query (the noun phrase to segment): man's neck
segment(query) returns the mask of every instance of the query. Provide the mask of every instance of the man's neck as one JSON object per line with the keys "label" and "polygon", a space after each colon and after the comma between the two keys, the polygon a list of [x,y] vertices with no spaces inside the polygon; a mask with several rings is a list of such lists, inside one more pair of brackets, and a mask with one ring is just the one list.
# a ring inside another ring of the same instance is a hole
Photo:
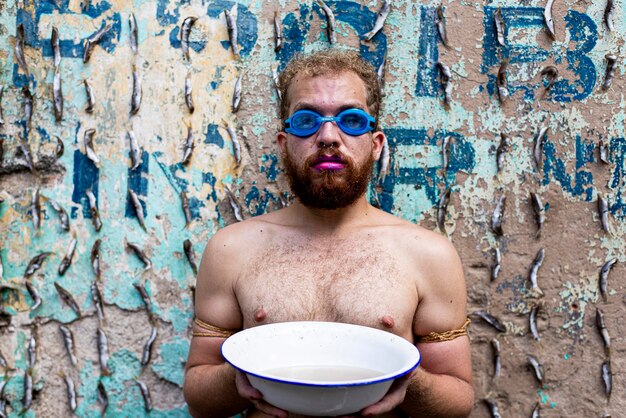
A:
{"label": "man's neck", "polygon": [[308,207],[297,201],[289,208],[291,213],[290,216],[294,223],[311,230],[311,232],[318,234],[336,234],[349,229],[370,223],[375,212],[375,208],[369,204],[364,194],[352,204],[343,208],[335,209],[321,209]]}

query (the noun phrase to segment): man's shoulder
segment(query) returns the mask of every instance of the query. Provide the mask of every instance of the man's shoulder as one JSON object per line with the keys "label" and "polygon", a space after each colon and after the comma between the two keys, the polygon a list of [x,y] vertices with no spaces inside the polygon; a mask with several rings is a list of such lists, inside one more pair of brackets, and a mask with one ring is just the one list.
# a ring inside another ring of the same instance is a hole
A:
{"label": "man's shoulder", "polygon": [[265,242],[271,236],[275,234],[279,226],[280,217],[275,213],[261,215],[228,225],[215,232],[209,241],[209,249],[217,250],[218,249],[229,249],[235,251],[245,250],[249,247],[253,246],[257,247],[260,243]]}
{"label": "man's shoulder", "polygon": [[395,242],[411,251],[417,251],[431,255],[442,255],[455,253],[455,249],[449,240],[445,237],[438,233],[425,228],[421,226],[392,214],[386,213],[380,217],[382,221],[380,225],[383,229],[387,230],[388,235],[393,237]]}
{"label": "man's shoulder", "polygon": [[[243,267],[264,248],[264,244],[268,242],[271,236],[276,236],[275,228],[269,220],[273,218],[263,215],[228,225],[218,230],[210,237],[204,251],[198,277],[198,283],[205,282],[227,287],[231,286],[241,273]],[[215,278],[219,278],[216,282]]]}
{"label": "man's shoulder", "polygon": [[[440,285],[444,286],[457,284],[463,277],[461,261],[457,251],[448,238],[436,232],[392,215],[387,214],[383,227],[384,240],[393,248],[395,254],[406,260],[406,266],[415,273],[416,278],[428,279],[432,283],[428,287],[432,289],[432,285]],[[432,277],[438,280],[431,281]]]}

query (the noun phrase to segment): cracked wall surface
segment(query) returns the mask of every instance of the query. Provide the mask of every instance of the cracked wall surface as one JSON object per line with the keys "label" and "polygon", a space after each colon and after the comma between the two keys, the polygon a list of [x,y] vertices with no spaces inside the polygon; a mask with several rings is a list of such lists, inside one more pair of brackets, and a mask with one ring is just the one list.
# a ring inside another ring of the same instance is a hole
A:
{"label": "cracked wall surface", "polygon": [[[100,416],[104,407],[98,395],[103,387],[108,397],[107,416],[189,416],[182,395],[183,372],[189,346],[195,276],[182,244],[189,239],[198,263],[207,240],[220,228],[237,220],[225,191],[229,188],[240,202],[244,219],[277,209],[291,201],[274,138],[280,126],[276,110],[278,99],[271,75],[296,54],[329,47],[324,13],[316,2],[283,0],[277,2],[216,0],[7,0],[0,3],[0,119],[0,354],[0,399],[10,417],[24,411],[25,381],[32,379],[35,395],[24,416],[64,416],[70,413],[64,374],[75,382],[78,416]],[[624,295],[626,215],[625,65],[620,55],[626,35],[626,14],[618,1],[611,16],[612,32],[605,23],[605,1],[556,1],[552,8],[556,35],[551,39],[544,23],[544,1],[494,1],[394,2],[382,31],[366,42],[361,35],[371,30],[382,2],[327,1],[337,20],[337,48],[357,50],[377,68],[384,63],[384,96],[380,124],[387,135],[391,157],[389,175],[373,181],[367,195],[378,207],[447,236],[460,252],[467,280],[476,399],[472,417],[490,416],[486,400],[493,401],[503,416],[529,416],[536,403],[544,416],[618,416],[625,406],[623,375],[626,327],[620,321],[626,300]],[[58,28],[64,116],[57,122],[53,106],[54,56],[51,40],[52,27]],[[232,53],[224,11],[236,14],[240,59]],[[65,325],[73,334],[77,364],[71,364],[60,327]],[[85,40],[107,25],[111,25],[84,63]],[[183,57],[182,26],[186,17],[197,17],[188,38],[189,58]],[[451,93],[447,107],[438,62],[450,68]],[[611,352],[605,352],[596,319],[600,311],[611,339]],[[608,398],[602,378],[602,364],[609,360],[613,376],[612,395]],[[281,20],[284,46],[276,53],[274,49],[274,11]],[[505,195],[501,236],[492,227],[497,203]],[[531,193],[540,197],[545,221],[539,234]],[[139,111],[131,113],[135,71],[142,87]],[[232,112],[233,90],[238,76],[243,77],[240,110]],[[436,24],[437,8],[442,5],[448,42],[443,45]],[[74,238],[77,243],[70,267],[61,275],[58,269]],[[500,320],[505,331],[497,331],[474,312],[488,312]],[[102,362],[98,350],[98,329],[107,337],[109,359]],[[530,279],[533,261],[542,248],[545,254],[534,287]],[[152,410],[147,413],[137,380],[147,384],[152,396]],[[545,372],[541,384],[535,378],[527,356],[537,358]],[[142,150],[134,168],[130,159],[130,131]],[[30,260],[44,252],[51,252],[33,274],[26,275]],[[192,114],[185,102],[185,79],[190,78],[195,109]],[[130,13],[137,20],[137,53],[131,49]],[[54,283],[71,293],[81,314],[62,299]],[[26,72],[15,53],[21,24]],[[438,206],[447,189],[450,193],[446,212],[438,225]],[[604,295],[600,283],[602,267],[613,260]],[[501,372],[495,377],[493,344],[500,344]],[[141,226],[129,192],[137,194],[145,220]],[[616,56],[614,73],[608,86],[606,72],[610,53]],[[157,333],[148,362],[143,352],[154,328]],[[58,203],[69,216],[68,232],[53,205]],[[97,229],[88,194],[92,192],[102,228]],[[99,242],[100,275],[93,267],[94,246]],[[89,114],[85,80],[94,93],[93,111]],[[127,244],[136,244],[150,262],[148,267]],[[94,293],[102,297],[104,318],[98,318]],[[552,83],[542,71],[551,65],[559,72]],[[500,252],[499,274],[492,280],[496,249]],[[536,312],[537,335],[530,331],[530,317]],[[29,353],[30,339],[36,340],[35,363]],[[28,90],[33,97],[32,118],[28,119]],[[86,132],[94,131],[91,148],[85,146]],[[499,40],[495,21],[501,18],[504,26]],[[606,201],[606,227],[598,207]],[[39,192],[40,209],[33,211],[33,197]]]}

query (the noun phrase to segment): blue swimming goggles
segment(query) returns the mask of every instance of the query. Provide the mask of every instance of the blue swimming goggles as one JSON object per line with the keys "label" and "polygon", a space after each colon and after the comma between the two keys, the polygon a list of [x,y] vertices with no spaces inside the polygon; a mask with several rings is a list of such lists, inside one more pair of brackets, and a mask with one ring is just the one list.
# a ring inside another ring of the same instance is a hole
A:
{"label": "blue swimming goggles", "polygon": [[361,109],[355,108],[351,108],[342,111],[335,116],[323,116],[316,112],[304,109],[294,112],[291,117],[284,121],[286,132],[299,137],[307,137],[317,132],[324,122],[336,122],[338,127],[345,133],[349,135],[356,136],[364,134],[373,130],[375,126],[376,119]]}

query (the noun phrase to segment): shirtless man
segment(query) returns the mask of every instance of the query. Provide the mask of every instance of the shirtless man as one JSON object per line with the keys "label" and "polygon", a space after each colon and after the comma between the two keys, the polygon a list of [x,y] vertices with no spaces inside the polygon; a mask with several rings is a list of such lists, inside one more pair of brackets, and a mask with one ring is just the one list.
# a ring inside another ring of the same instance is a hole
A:
{"label": "shirtless man", "polygon": [[277,141],[290,186],[298,200],[289,207],[228,226],[214,234],[205,250],[197,279],[195,322],[185,377],[184,396],[194,417],[227,417],[248,409],[248,417],[287,417],[288,413],[265,402],[260,392],[251,387],[245,376],[226,363],[219,352],[225,337],[238,330],[275,322],[308,320],[352,323],[389,331],[415,343],[422,354],[422,363],[409,377],[397,380],[382,400],[359,412],[365,416],[460,417],[469,415],[473,404],[470,345],[466,332],[466,290],[461,262],[454,248],[444,237],[377,209],[368,203],[365,194],[375,161],[379,159],[385,138],[384,133],[375,129],[381,96],[375,71],[356,54],[330,50],[292,61],[281,74],[282,97],[281,116],[286,130],[277,133]]}

